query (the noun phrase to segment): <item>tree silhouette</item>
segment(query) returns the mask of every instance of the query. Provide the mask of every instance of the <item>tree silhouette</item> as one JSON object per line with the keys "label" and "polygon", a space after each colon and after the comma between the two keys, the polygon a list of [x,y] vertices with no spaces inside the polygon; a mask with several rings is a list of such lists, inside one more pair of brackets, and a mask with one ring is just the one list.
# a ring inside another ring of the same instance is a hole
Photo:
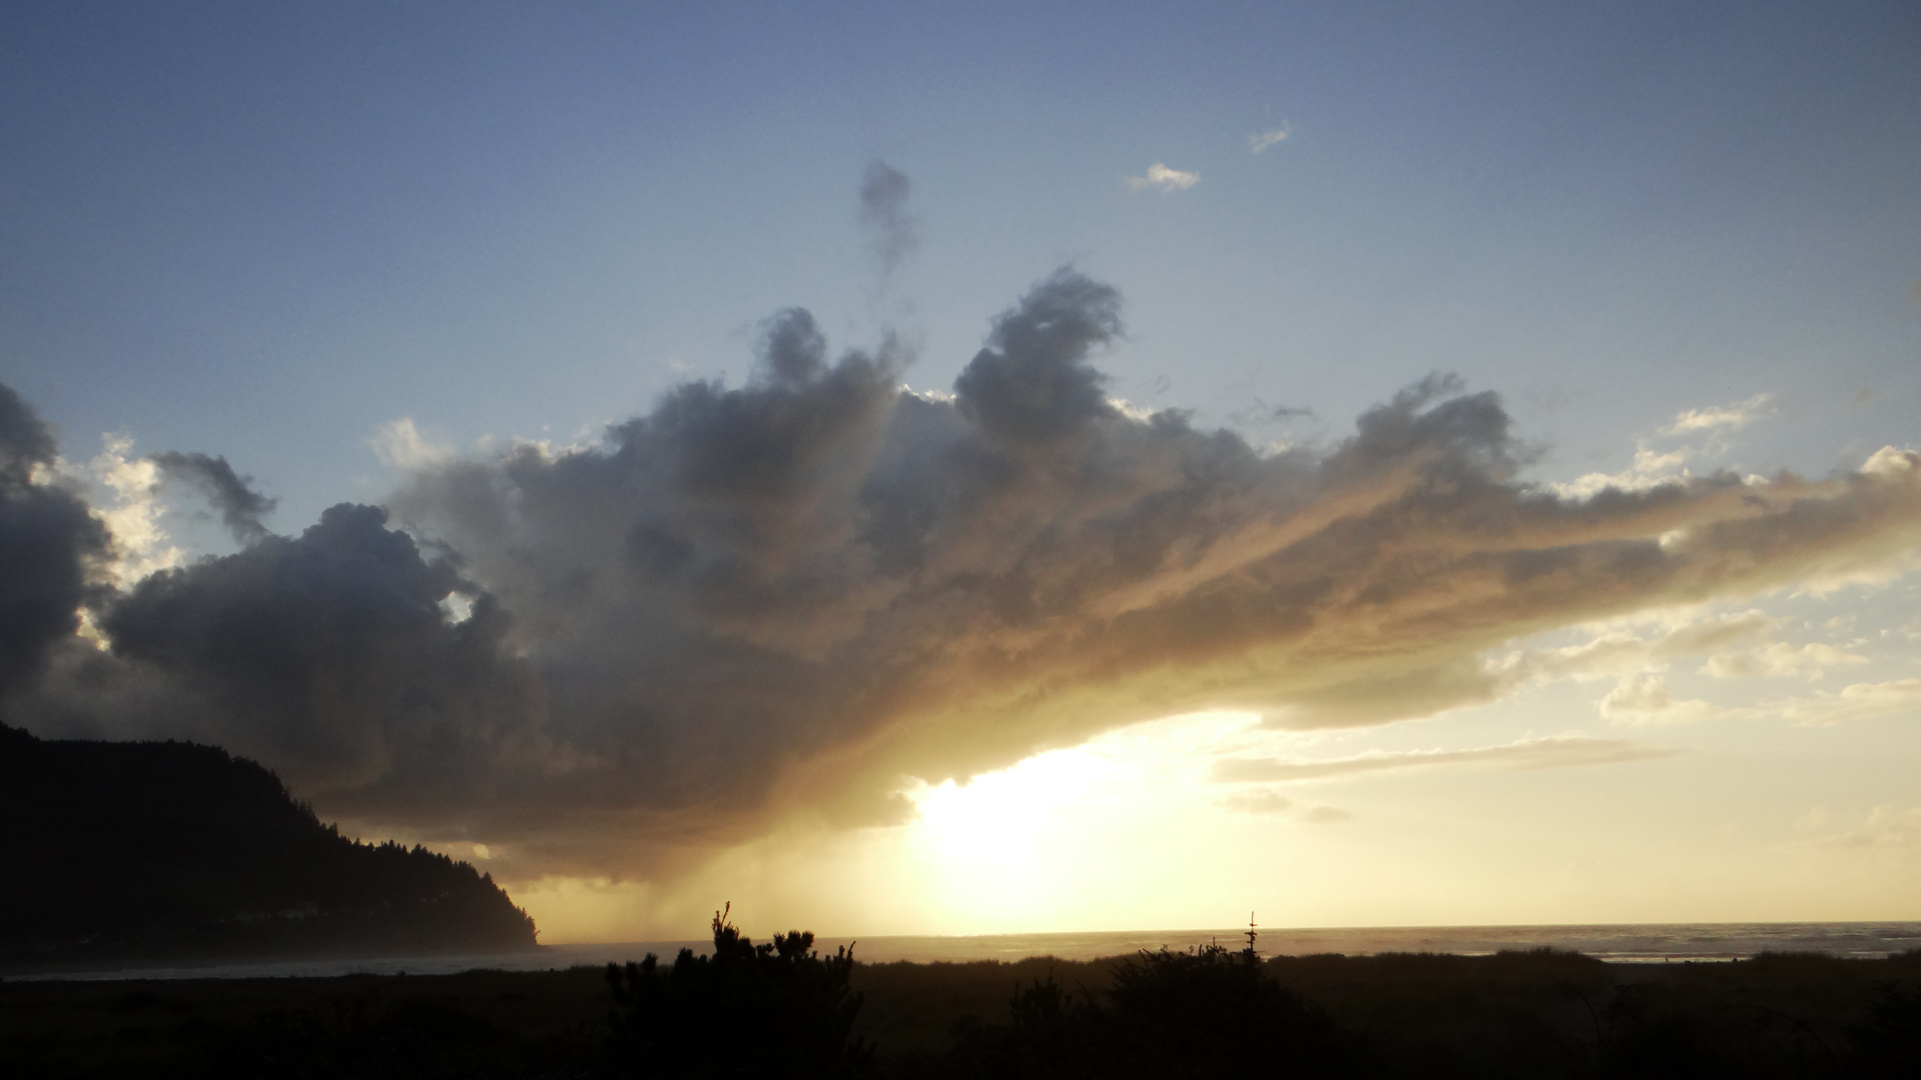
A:
{"label": "tree silhouette", "polygon": [[815,953],[813,933],[794,930],[757,946],[728,921],[731,903],[712,918],[713,952],[704,956],[682,948],[671,967],[663,969],[655,955],[621,966],[609,964],[605,972],[616,1004],[609,1017],[616,1059],[632,1075],[670,1077],[776,1077],[809,1080],[866,1076],[872,1072],[872,1047],[851,1034],[863,998],[848,987],[853,965],[852,945],[824,958]]}

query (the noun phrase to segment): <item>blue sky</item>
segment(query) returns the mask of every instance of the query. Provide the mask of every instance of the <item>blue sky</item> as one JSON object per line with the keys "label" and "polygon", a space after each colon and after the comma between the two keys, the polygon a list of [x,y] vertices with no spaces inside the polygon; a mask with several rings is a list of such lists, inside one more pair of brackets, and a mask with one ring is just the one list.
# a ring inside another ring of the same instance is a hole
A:
{"label": "blue sky", "polygon": [[[1883,446],[1913,447],[1921,389],[1921,16],[1911,4],[928,4],[924,5],[14,4],[0,21],[0,375],[57,430],[68,462],[91,459],[108,433],[131,439],[131,456],[173,449],[220,455],[280,503],[265,525],[292,536],[340,501],[384,503],[410,480],[370,448],[382,426],[407,417],[429,441],[480,461],[517,438],[589,443],[689,379],[747,380],[764,320],[790,305],[811,310],[836,354],[898,331],[916,354],[902,377],[919,390],[948,390],[1002,311],[1063,264],[1120,290],[1126,333],[1094,354],[1109,396],[1236,429],[1256,445],[1336,446],[1361,413],[1436,370],[1499,393],[1543,485],[1600,473],[1631,481],[1637,450],[1690,453],[1633,475],[1794,470],[1815,480],[1860,469]],[[919,245],[890,273],[874,259],[856,193],[875,160],[906,174]],[[1785,589],[1770,606],[1843,604],[1818,616],[1899,628],[1912,578],[1886,575],[1862,594]],[[160,519],[188,558],[236,549],[171,489]],[[1469,747],[1574,729],[1537,713],[1443,741]],[[1562,683],[1555,708],[1608,735],[1592,694]],[[1911,638],[1871,658],[1883,683],[1914,675]],[[1869,806],[1921,803],[1921,791],[1886,776]],[[630,900],[576,932],[601,935],[655,901]],[[1184,187],[1127,184],[1154,165],[1199,177]],[[1911,746],[1849,735],[1857,759]],[[893,929],[986,925],[955,912]],[[1390,725],[1353,753],[1398,752]],[[1174,902],[1112,919],[1191,917]],[[1836,770],[1798,813],[1849,787]],[[1558,649],[1624,630],[1617,624],[1553,640]],[[1745,594],[1691,617],[1722,618],[1753,601]],[[1730,420],[1685,428],[1679,417],[1717,408]],[[1066,915],[996,914],[1010,930]]]}
{"label": "blue sky", "polygon": [[[496,5],[115,7],[18,6],[6,36],[2,372],[77,444],[104,431],[225,455],[284,499],[280,528],[297,528],[375,468],[361,441],[381,421],[408,414],[453,440],[563,432],[640,411],[683,375],[744,375],[754,323],[787,304],[809,307],[841,346],[870,344],[883,317],[923,335],[912,383],[944,387],[1020,289],[1067,260],[1124,290],[1131,338],[1105,361],[1115,393],[1225,421],[1242,397],[1314,409],[1332,427],[1433,368],[1502,392],[1563,469],[1580,469],[1677,408],[1779,394],[1799,421],[1752,463],[1824,471],[1874,449],[1850,435],[1896,429],[1915,406],[1917,204],[1921,29],[1905,5],[1376,6],[1223,5],[1198,13],[1153,5],[713,7],[697,13],[585,5],[552,12]],[[925,241],[882,302],[856,226],[853,190],[874,157],[908,173]],[[1119,182],[1158,161],[1203,176],[1189,191],[1128,194]],[[1289,139],[1256,157],[1247,137],[1285,125]]]}

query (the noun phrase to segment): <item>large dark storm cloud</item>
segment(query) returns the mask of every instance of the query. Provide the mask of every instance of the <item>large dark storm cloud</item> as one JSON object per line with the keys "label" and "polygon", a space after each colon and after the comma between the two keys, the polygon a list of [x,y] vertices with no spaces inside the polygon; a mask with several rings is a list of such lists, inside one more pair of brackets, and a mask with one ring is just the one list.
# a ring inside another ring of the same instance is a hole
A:
{"label": "large dark storm cloud", "polygon": [[78,496],[35,475],[53,465],[57,451],[53,435],[12,389],[0,384],[0,696],[36,674],[49,647],[77,631],[79,608],[89,595],[90,570],[107,555],[108,536]]}
{"label": "large dark storm cloud", "polygon": [[449,626],[439,602],[466,586],[445,562],[426,562],[411,537],[387,529],[384,510],[342,503],[296,539],[268,536],[234,556],[150,575],[108,610],[100,621],[118,659],[172,676],[211,717],[245,719],[207,732],[235,749],[276,762],[311,784],[365,786],[404,769],[416,781],[426,759],[429,772],[467,773],[468,739],[502,734],[496,710],[516,717],[522,709],[496,649],[506,619],[484,597],[466,622]]}
{"label": "large dark storm cloud", "polygon": [[[1499,688],[1476,655],[1517,635],[1649,606],[1766,588],[1921,547],[1921,458],[1885,450],[1867,471],[1817,483],[1784,474],[1764,483],[1720,475],[1582,499],[1559,498],[1516,479],[1520,454],[1498,398],[1435,377],[1362,415],[1352,436],[1322,451],[1259,452],[1231,432],[1199,430],[1173,410],[1140,419],[1106,400],[1094,359],[1120,332],[1118,293],[1069,270],[1045,279],[999,319],[948,395],[905,392],[895,345],[833,358],[813,318],[795,309],[768,321],[755,374],[746,385],[686,384],[591,448],[554,453],[534,445],[417,470],[382,509],[341,505],[297,538],[261,536],[240,553],[155,576],[99,611],[112,651],[61,646],[45,679],[14,696],[11,716],[79,732],[203,737],[267,761],[328,813],[444,839],[469,838],[504,848],[517,871],[649,873],[800,811],[847,823],[889,820],[903,776],[960,776],[1129,722],[1212,705],[1262,709],[1275,724],[1305,727],[1382,723],[1490,698]],[[456,622],[448,597],[470,602],[472,616]]]}

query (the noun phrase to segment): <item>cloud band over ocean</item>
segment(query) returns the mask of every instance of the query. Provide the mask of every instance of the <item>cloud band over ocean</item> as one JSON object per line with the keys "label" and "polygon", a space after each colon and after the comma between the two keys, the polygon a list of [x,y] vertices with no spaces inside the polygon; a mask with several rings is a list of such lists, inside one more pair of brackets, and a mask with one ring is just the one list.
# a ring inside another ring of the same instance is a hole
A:
{"label": "cloud band over ocean", "polygon": [[1140,416],[1109,401],[1093,358],[1121,332],[1119,292],[1067,268],[1044,279],[1000,317],[949,393],[914,393],[901,383],[910,358],[895,340],[835,358],[808,312],[785,310],[765,324],[757,370],[744,386],[686,383],[591,447],[421,458],[383,507],[341,503],[296,537],[265,532],[262,500],[223,458],[156,454],[162,471],[200,485],[244,548],[115,587],[116,538],[57,472],[52,435],[11,390],[0,393],[0,718],[47,736],[204,740],[265,762],[326,815],[446,842],[485,841],[505,874],[666,875],[795,813],[847,826],[901,820],[905,779],[962,777],[1134,722],[1213,706],[1261,711],[1272,725],[1304,729],[1383,724],[1495,699],[1514,681],[1479,655],[1519,636],[1651,607],[1756,593],[1815,575],[1845,574],[1921,547],[1921,455],[1886,448],[1859,471],[1822,480],[1718,474],[1572,495],[1522,480],[1522,457],[1499,397],[1432,376],[1361,415],[1353,434],[1323,449],[1258,450],[1232,431],[1198,429],[1177,409]]}

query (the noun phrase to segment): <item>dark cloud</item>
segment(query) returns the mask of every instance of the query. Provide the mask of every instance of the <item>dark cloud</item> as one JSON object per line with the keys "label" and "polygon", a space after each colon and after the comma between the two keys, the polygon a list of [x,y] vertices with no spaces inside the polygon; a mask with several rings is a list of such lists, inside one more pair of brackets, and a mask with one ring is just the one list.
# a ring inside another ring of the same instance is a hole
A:
{"label": "dark cloud", "polygon": [[488,595],[476,595],[471,618],[453,626],[439,604],[453,592],[473,592],[446,562],[425,560],[412,538],[386,528],[386,513],[377,507],[340,504],[297,538],[267,537],[237,554],[151,575],[106,610],[100,620],[118,659],[163,674],[214,718],[207,733],[237,752],[277,763],[295,783],[361,786],[402,774],[460,769],[474,750],[469,740],[484,736],[490,751],[512,738],[525,712],[497,646],[507,621]]}
{"label": "dark cloud", "polygon": [[224,457],[174,451],[153,454],[151,459],[165,475],[194,485],[208,498],[235,539],[244,544],[255,542],[269,534],[260,519],[277,506],[277,501],[252,489],[251,478],[238,475]]}
{"label": "dark cloud", "polygon": [[57,454],[57,444],[52,434],[28,405],[10,388],[0,383],[0,480],[17,486],[30,484],[34,468],[51,464]]}
{"label": "dark cloud", "polygon": [[[1921,548],[1921,456],[1885,450],[1857,474],[1816,482],[1784,474],[1762,485],[1725,474],[1571,500],[1517,479],[1524,458],[1499,398],[1436,375],[1363,414],[1353,435],[1322,450],[1261,453],[1233,432],[1200,430],[1174,410],[1138,419],[1109,406],[1091,356],[1120,333],[1118,293],[1073,271],[1059,271],[1000,317],[948,396],[903,391],[899,345],[832,358],[815,320],[796,309],[765,324],[759,365],[745,385],[685,384],[590,448],[556,453],[534,446],[419,468],[381,510],[343,505],[298,538],[265,537],[243,552],[151,578],[102,613],[113,651],[55,650],[54,673],[13,709],[29,725],[125,736],[192,735],[262,758],[327,813],[430,838],[486,841],[503,876],[552,871],[656,875],[797,811],[842,824],[897,820],[904,777],[959,777],[1131,722],[1212,706],[1262,710],[1274,725],[1320,727],[1382,723],[1492,698],[1512,681],[1478,655],[1519,635],[1649,607],[1762,589]],[[1595,741],[1485,757],[1512,765],[1619,759],[1630,751]],[[441,609],[450,594],[472,599],[473,618],[453,623]]]}
{"label": "dark cloud", "polygon": [[881,161],[874,161],[868,167],[860,189],[861,221],[870,234],[870,242],[884,274],[890,276],[918,245],[918,221],[906,210],[911,185],[907,175]]}
{"label": "dark cloud", "polygon": [[760,362],[753,375],[755,382],[793,389],[803,387],[818,376],[826,367],[827,342],[812,315],[803,309],[787,309],[763,323]]}
{"label": "dark cloud", "polygon": [[1227,414],[1228,422],[1241,427],[1256,427],[1275,424],[1296,419],[1313,419],[1316,415],[1311,408],[1270,404],[1255,396],[1246,405]]}
{"label": "dark cloud", "polygon": [[79,610],[90,594],[93,571],[108,555],[108,535],[77,495],[55,484],[44,473],[55,462],[56,444],[51,432],[12,389],[0,383],[0,696],[29,679],[39,668],[49,647],[77,631]]}
{"label": "dark cloud", "polygon": [[1086,361],[1092,347],[1108,343],[1121,332],[1118,291],[1064,268],[1034,288],[1015,309],[997,318],[986,344],[955,381],[955,396],[961,414],[991,436],[1013,443],[1045,442],[1083,430],[1094,421],[1116,415],[1103,393],[1104,377]]}

